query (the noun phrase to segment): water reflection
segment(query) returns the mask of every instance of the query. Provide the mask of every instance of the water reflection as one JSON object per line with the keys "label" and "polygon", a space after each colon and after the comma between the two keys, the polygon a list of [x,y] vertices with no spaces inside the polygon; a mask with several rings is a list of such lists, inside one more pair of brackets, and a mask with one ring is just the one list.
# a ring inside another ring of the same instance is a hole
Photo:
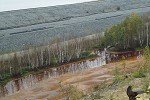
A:
{"label": "water reflection", "polygon": [[[110,63],[109,60],[114,61],[112,60],[119,61],[117,60],[122,59],[122,56],[125,56],[127,58],[131,57],[136,56],[138,57],[139,51],[138,53],[134,52],[133,53],[133,54],[129,52],[130,53],[125,52],[125,54],[119,53],[121,54],[117,53],[119,54],[111,53],[109,53],[105,51],[102,51],[98,50],[94,52],[98,55],[99,55],[99,57],[91,59],[85,60],[78,62],[71,63],[64,65],[61,66],[56,68],[51,68],[50,70],[42,72],[37,74],[33,74],[26,76],[25,77],[14,80],[11,81],[4,86],[0,86],[0,97],[6,96],[8,95],[12,95],[14,93],[18,92],[20,90],[26,89],[34,85],[40,81],[43,80],[53,77],[54,77],[67,73],[72,73],[79,70],[84,70],[90,68],[98,67],[106,64],[107,63],[105,62]],[[143,55],[143,51],[142,53],[139,54],[142,55]]]}
{"label": "water reflection", "polygon": [[105,51],[98,51],[100,50],[94,52],[100,56],[98,57],[93,59],[83,60],[85,61],[76,62],[60,66],[60,67],[50,69],[50,70],[42,72],[39,74],[33,74],[26,76],[25,77],[14,80],[11,81],[4,86],[1,86],[0,89],[0,97],[4,96],[11,95],[14,93],[15,93],[20,90],[29,88],[30,87],[34,85],[40,81],[43,80],[53,77],[61,75],[67,73],[72,73],[79,70],[82,70],[90,68],[98,67],[106,64],[106,62]]}

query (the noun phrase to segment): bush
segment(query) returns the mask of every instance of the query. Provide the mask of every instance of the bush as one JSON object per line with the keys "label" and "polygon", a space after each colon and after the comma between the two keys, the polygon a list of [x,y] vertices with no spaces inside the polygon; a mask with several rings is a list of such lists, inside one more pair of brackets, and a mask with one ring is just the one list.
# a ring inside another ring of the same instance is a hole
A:
{"label": "bush", "polygon": [[51,61],[51,65],[54,66],[58,66],[59,65],[58,61],[54,58],[52,58]]}
{"label": "bush", "polygon": [[81,58],[85,58],[89,56],[90,54],[90,52],[86,51],[81,51],[81,55],[80,53]]}
{"label": "bush", "polygon": [[74,86],[69,84],[70,85],[64,85],[60,82],[59,84],[60,88],[60,92],[63,93],[64,97],[65,95],[65,100],[78,100],[82,98],[84,94],[83,93],[83,92],[78,90],[77,87]]}
{"label": "bush", "polygon": [[93,57],[97,56],[97,54],[91,53],[87,56],[89,57]]}
{"label": "bush", "polygon": [[117,82],[118,82],[124,79],[124,77],[120,75],[118,67],[115,67],[114,72],[114,81]]}
{"label": "bush", "polygon": [[97,54],[89,52],[90,51],[81,51],[80,57],[81,59],[93,57],[97,56]]}
{"label": "bush", "polygon": [[146,46],[144,50],[144,55],[145,63],[144,61],[145,67],[145,68],[149,66],[150,62],[150,50],[149,46]]}
{"label": "bush", "polygon": [[150,60],[150,50],[148,46],[146,46],[144,50],[144,56],[145,60],[143,64],[138,70],[133,73],[133,77],[137,78],[141,78],[146,76],[145,75],[148,71],[148,67],[150,62],[149,58]]}
{"label": "bush", "polygon": [[146,91],[150,91],[148,90],[150,83],[150,81],[147,77],[145,80],[144,78],[143,85],[143,90]]}
{"label": "bush", "polygon": [[133,73],[133,77],[136,78],[140,78],[145,77],[145,70],[142,66],[141,68]]}
{"label": "bush", "polygon": [[106,86],[106,81],[103,82],[94,86],[94,91],[100,90],[104,89],[107,85]]}

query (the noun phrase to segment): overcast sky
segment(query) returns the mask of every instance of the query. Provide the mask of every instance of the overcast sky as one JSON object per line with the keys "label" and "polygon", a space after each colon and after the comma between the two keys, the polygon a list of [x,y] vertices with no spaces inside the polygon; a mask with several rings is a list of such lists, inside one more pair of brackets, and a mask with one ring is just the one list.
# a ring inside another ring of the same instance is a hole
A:
{"label": "overcast sky", "polygon": [[82,2],[93,1],[97,1],[95,0],[0,0],[0,12],[5,11],[14,10],[23,9],[30,8],[43,7],[50,6],[59,5],[70,4]]}

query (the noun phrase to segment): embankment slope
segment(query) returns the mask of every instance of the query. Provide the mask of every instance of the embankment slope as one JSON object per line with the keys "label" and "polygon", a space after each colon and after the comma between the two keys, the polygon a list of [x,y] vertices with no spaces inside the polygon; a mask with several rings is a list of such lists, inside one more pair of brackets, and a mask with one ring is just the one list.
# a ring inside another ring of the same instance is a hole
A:
{"label": "embankment slope", "polygon": [[67,36],[69,37],[74,36],[78,37],[87,35],[101,32],[106,28],[121,21],[127,16],[133,12],[135,12],[141,14],[150,11],[150,1],[148,0],[100,0],[98,1],[97,1],[82,3],[67,5],[57,6],[38,8],[27,9],[17,10],[12,11],[0,12],[0,51],[1,53],[14,51],[17,50],[23,49],[30,46],[48,43],[50,41],[51,41],[57,37]]}

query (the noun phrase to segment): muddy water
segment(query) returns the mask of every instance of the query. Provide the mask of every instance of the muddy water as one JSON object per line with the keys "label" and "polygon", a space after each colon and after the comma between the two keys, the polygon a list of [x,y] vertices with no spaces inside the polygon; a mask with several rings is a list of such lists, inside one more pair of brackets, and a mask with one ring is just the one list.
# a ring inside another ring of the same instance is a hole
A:
{"label": "muddy water", "polygon": [[[67,64],[60,66],[56,68],[52,68],[43,72],[37,74],[33,74],[17,79],[13,80],[9,82],[4,86],[0,86],[0,97],[2,97],[6,96],[11,95],[18,92],[19,90],[23,90],[35,85],[36,84],[41,81],[44,80],[48,79],[49,78],[55,77],[66,73],[72,73],[76,71],[84,70],[90,68],[98,67],[101,66],[106,65],[106,62],[109,63],[116,61],[120,61],[121,57],[120,57],[118,55],[116,59],[116,55],[114,58],[109,58],[110,56],[114,56],[114,54],[109,54],[104,51],[96,50],[95,53],[100,56],[99,57],[91,59],[89,59],[77,62]],[[129,54],[127,54],[129,55],[125,54],[123,56],[127,56],[125,57],[127,58],[125,59],[130,60],[134,58],[135,60],[138,56],[136,58],[137,53],[135,52],[133,52],[133,55]],[[140,56],[142,55],[138,52],[138,53]],[[109,60],[111,59],[111,61]],[[100,75],[99,77],[101,77]],[[120,55],[121,56],[122,56],[122,55]]]}
{"label": "muddy water", "polygon": [[76,62],[64,65],[61,66],[56,68],[52,68],[49,70],[42,72],[38,74],[33,74],[14,80],[13,80],[9,82],[4,86],[0,86],[0,97],[2,97],[6,96],[11,95],[19,91],[20,90],[26,89],[32,86],[41,81],[49,78],[58,76],[66,73],[70,73],[80,70],[82,70],[90,68],[98,67],[106,64],[106,55],[105,57],[106,52],[104,51],[98,51],[100,50],[94,52],[99,55],[99,57],[91,59],[85,60],[78,62]]}

